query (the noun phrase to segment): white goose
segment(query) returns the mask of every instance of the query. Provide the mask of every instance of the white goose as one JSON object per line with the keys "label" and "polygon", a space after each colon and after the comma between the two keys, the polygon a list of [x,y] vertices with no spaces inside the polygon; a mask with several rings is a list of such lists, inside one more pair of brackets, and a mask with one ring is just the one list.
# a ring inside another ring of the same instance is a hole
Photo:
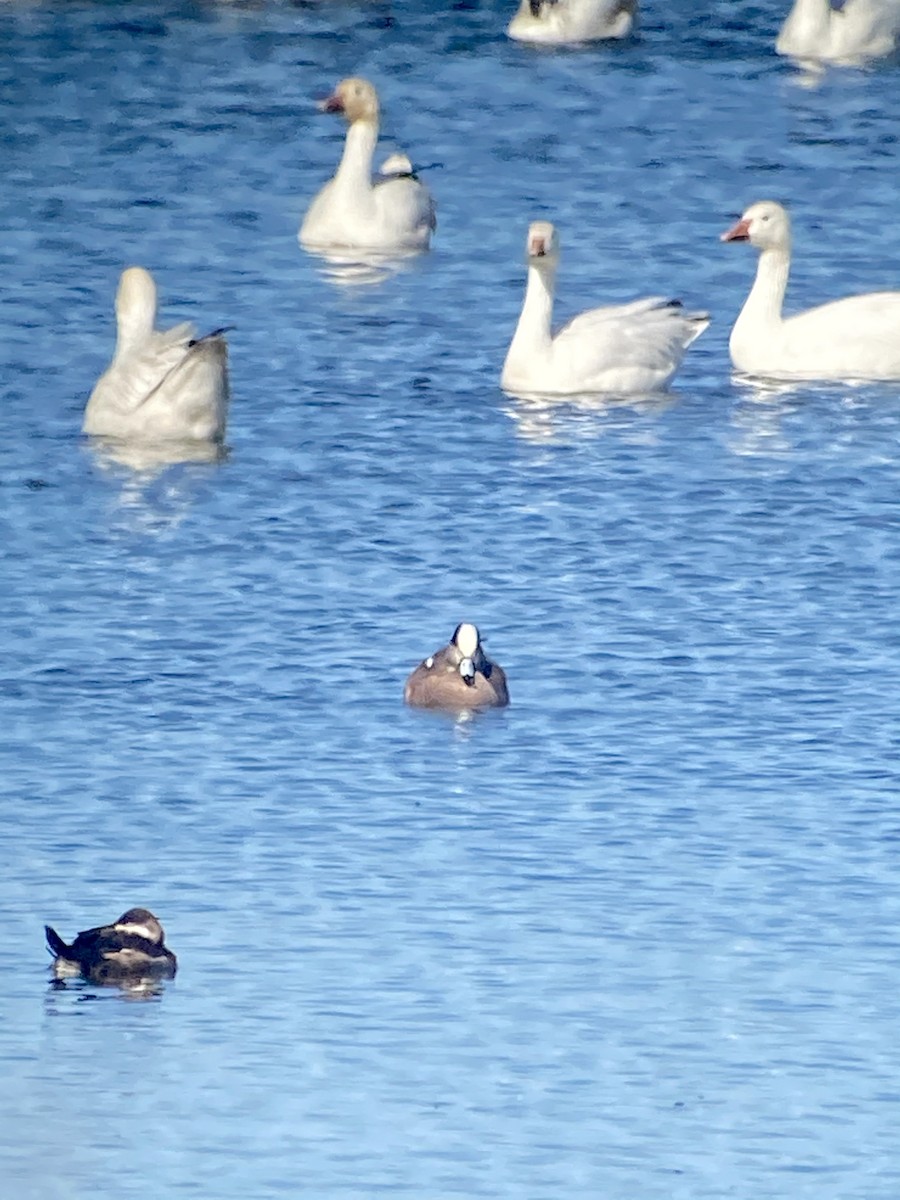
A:
{"label": "white goose", "polygon": [[733,365],[742,372],[777,378],[842,379],[900,379],[900,291],[870,293],[841,299],[784,319],[782,309],[789,273],[791,254],[790,220],[785,209],[775,201],[761,201],[748,208],[736,225],[720,236],[723,241],[748,241],[761,252],[755,282],[732,331],[729,346]]}
{"label": "white goose", "polygon": [[192,323],[183,323],[165,331],[156,331],[157,293],[152,274],[142,267],[130,267],[122,272],[116,296],[117,340],[112,363],[96,383],[86,407],[82,429],[86,434],[149,441],[220,441],[225,434],[229,396],[226,343],[223,328],[198,338]]}
{"label": "white goose", "polygon": [[638,0],[521,0],[520,7],[508,26],[507,34],[516,40],[545,44],[563,44],[602,39],[625,38],[633,28]]}
{"label": "white goose", "polygon": [[679,367],[687,346],[710,324],[707,313],[685,313],[678,302],[656,297],[590,310],[577,316],[554,335],[551,330],[555,278],[559,256],[559,239],[552,223],[538,220],[530,225],[526,245],[528,276],[523,307],[503,368],[500,386],[514,393],[567,394],[602,392],[621,394],[648,393],[664,389]]}
{"label": "white goose", "polygon": [[373,180],[372,163],[379,127],[379,106],[377,93],[372,84],[361,78],[348,78],[340,82],[331,96],[322,105],[323,111],[343,114],[348,123],[344,152],[335,175],[320,191],[311,203],[299,231],[299,242],[311,249],[351,248],[383,252],[427,249],[436,224],[435,207],[427,188],[411,172],[391,168],[380,178]]}
{"label": "white goose", "polygon": [[841,9],[834,9],[830,0],[795,0],[794,6],[781,29],[776,42],[776,52],[797,59],[852,63],[893,53],[900,35],[900,0],[846,0]]}

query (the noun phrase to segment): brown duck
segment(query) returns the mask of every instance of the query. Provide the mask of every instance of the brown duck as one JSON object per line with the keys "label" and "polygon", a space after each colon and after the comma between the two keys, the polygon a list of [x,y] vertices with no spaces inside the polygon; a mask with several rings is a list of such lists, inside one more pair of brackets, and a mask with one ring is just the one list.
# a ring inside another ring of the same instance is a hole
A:
{"label": "brown duck", "polygon": [[48,949],[55,957],[52,969],[57,979],[79,974],[95,983],[129,984],[148,979],[174,978],[177,967],[176,956],[165,947],[163,926],[149,910],[138,907],[127,910],[115,923],[80,932],[71,945],[66,944],[53,928],[45,926]]}
{"label": "brown duck", "polygon": [[505,673],[501,667],[487,658],[483,650],[478,629],[474,624],[464,623],[457,627],[449,644],[431,655],[415,668],[406,681],[404,694],[405,702],[414,707],[443,709],[457,711],[506,706],[510,702]]}

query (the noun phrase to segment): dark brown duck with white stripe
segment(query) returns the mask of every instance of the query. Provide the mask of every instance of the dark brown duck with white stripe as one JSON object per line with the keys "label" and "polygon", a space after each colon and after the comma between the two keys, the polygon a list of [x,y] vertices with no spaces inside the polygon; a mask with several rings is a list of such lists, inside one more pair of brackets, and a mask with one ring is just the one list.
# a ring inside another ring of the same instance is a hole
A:
{"label": "dark brown duck with white stripe", "polygon": [[66,944],[53,928],[45,926],[48,949],[55,957],[52,969],[57,979],[79,975],[95,983],[132,985],[148,979],[155,980],[175,977],[177,966],[176,956],[164,946],[164,930],[157,918],[147,909],[138,907],[127,910],[115,923],[80,932],[71,945]]}

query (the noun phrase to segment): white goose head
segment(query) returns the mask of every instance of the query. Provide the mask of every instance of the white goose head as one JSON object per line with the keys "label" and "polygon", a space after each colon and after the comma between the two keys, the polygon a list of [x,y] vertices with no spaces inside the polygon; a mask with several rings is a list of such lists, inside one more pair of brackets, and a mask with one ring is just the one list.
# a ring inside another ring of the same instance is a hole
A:
{"label": "white goose head", "polygon": [[377,122],[379,115],[379,102],[375,87],[368,81],[359,77],[351,77],[341,80],[336,86],[332,95],[322,102],[321,107],[324,112],[343,114],[349,124],[359,121]]}
{"label": "white goose head", "polygon": [[781,204],[770,200],[765,200],[753,204],[744,212],[740,220],[730,229],[721,235],[721,241],[748,241],[759,250],[778,249],[790,249],[790,220],[787,212]]}
{"label": "white goose head", "polygon": [[541,220],[530,223],[526,243],[526,254],[529,264],[540,266],[549,260],[554,263],[558,260],[560,249],[559,237],[553,223],[546,221]]}

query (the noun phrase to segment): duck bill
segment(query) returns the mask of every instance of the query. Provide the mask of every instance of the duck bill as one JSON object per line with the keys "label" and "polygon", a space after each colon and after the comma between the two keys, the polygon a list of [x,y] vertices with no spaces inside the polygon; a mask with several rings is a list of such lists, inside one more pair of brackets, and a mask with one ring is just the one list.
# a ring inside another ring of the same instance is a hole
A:
{"label": "duck bill", "polygon": [[749,222],[745,219],[741,219],[730,229],[720,235],[721,242],[740,241],[749,241]]}
{"label": "duck bill", "polygon": [[474,686],[476,670],[473,660],[467,657],[460,662],[458,670],[467,686]]}
{"label": "duck bill", "polygon": [[336,94],[332,94],[319,102],[318,106],[321,112],[326,113],[342,113],[344,110],[344,105],[341,97]]}

